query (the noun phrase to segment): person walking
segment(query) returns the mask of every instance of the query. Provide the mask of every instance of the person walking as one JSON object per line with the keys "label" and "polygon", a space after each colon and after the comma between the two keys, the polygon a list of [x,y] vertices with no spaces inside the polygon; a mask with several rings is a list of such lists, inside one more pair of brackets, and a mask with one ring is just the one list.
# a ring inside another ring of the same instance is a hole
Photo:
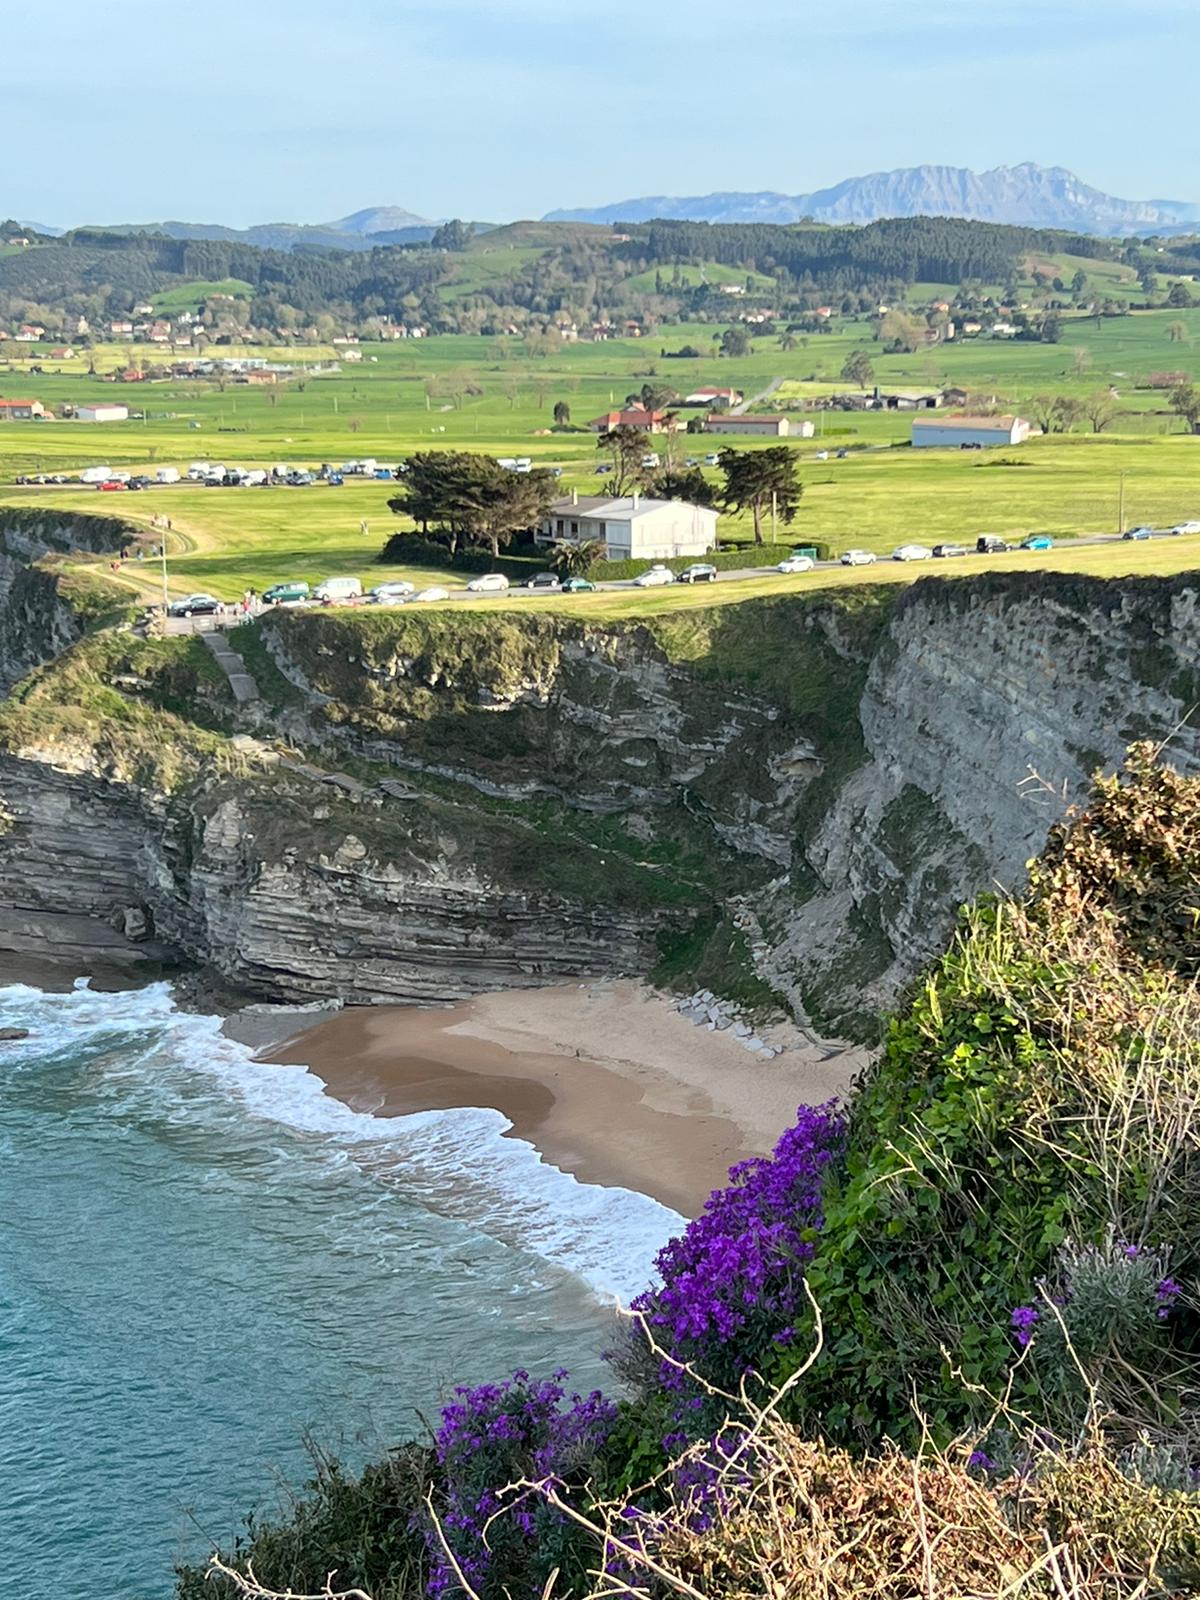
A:
{"label": "person walking", "polygon": [[365,517],[360,520],[360,534],[364,536],[364,537],[369,535],[369,522]]}

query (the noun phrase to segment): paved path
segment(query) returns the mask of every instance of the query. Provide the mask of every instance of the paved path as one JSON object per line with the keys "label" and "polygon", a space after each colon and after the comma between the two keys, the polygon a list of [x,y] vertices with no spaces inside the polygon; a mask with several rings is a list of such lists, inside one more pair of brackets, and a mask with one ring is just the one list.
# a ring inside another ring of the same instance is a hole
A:
{"label": "paved path", "polygon": [[784,377],[776,377],[762,390],[731,409],[729,415],[734,416],[744,415],[750,413],[753,407],[760,402],[769,398],[776,393],[785,381]]}
{"label": "paved path", "polygon": [[259,697],[257,685],[252,677],[247,673],[243,659],[229,644],[222,633],[215,628],[202,632],[203,641],[226,676],[237,704],[242,705],[257,701]]}

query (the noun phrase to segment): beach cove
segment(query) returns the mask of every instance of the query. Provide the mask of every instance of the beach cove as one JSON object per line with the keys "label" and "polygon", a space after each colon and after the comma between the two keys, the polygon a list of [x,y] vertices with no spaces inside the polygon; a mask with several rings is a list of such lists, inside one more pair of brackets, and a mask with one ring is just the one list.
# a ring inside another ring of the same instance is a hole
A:
{"label": "beach cove", "polygon": [[731,1030],[698,1026],[680,1013],[668,997],[632,979],[493,992],[447,1008],[390,1007],[348,1008],[261,1052],[261,1059],[305,1066],[323,1081],[327,1092],[356,1111],[386,1118],[457,1108],[493,1109],[507,1119],[509,1136],[531,1142],[546,1161],[585,1183],[642,1192],[683,1215],[695,1215],[735,1162],[770,1150],[801,1106],[844,1096],[867,1060],[866,1048],[821,1041],[791,1026],[773,1032],[783,1051],[770,1061],[749,1052]]}

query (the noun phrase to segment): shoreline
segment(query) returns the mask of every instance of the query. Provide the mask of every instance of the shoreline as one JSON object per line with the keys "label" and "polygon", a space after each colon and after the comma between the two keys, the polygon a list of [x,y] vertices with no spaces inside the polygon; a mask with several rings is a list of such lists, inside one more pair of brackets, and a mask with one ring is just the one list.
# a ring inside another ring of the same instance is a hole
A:
{"label": "shoreline", "polygon": [[160,978],[172,983],[180,1009],[223,1015],[222,1032],[267,1062],[305,1066],[325,1092],[358,1111],[385,1118],[445,1109],[495,1109],[509,1122],[505,1136],[530,1143],[542,1159],[583,1183],[643,1193],[687,1217],[696,1215],[736,1162],[770,1152],[800,1106],[845,1097],[870,1057],[866,1047],[819,1039],[786,1022],[767,1030],[778,1054],[767,1060],[744,1048],[731,1028],[709,1029],[680,1014],[671,997],[630,978],[491,992],[447,1006],[342,1007],[339,1001],[267,1004],[196,989],[178,974],[135,972],[103,962],[56,961],[0,950],[0,984],[25,983],[50,991],[69,990],[78,976],[90,976],[97,991],[132,989]]}
{"label": "shoreline", "polygon": [[710,1031],[682,1017],[668,998],[631,979],[489,993],[446,1008],[394,1007],[346,1008],[259,1052],[261,1059],[306,1067],[323,1081],[325,1092],[360,1111],[388,1118],[447,1108],[492,1108],[509,1121],[508,1137],[529,1141],[545,1160],[585,1183],[645,1193],[686,1216],[695,1216],[734,1163],[770,1151],[801,1105],[845,1095],[868,1058],[864,1047],[819,1043],[789,1027],[783,1052],[768,1062],[749,1053],[729,1031]]}

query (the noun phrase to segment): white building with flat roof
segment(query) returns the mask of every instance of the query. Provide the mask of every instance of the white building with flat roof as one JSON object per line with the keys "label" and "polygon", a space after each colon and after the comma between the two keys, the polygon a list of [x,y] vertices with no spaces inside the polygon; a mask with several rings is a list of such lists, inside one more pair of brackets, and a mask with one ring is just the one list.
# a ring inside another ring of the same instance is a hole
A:
{"label": "white building with flat roof", "polygon": [[537,536],[541,544],[596,542],[604,546],[608,560],[637,559],[666,560],[678,557],[705,555],[716,546],[717,511],[687,502],[650,499],[636,494],[626,497],[574,496],[553,502]]}
{"label": "white building with flat roof", "polygon": [[88,404],[79,404],[76,408],[76,419],[85,422],[106,422],[127,420],[129,416],[128,407],[122,404],[103,402],[96,402]]}
{"label": "white building with flat roof", "polygon": [[911,441],[913,448],[926,447],[958,448],[1014,445],[1022,442],[1029,436],[1030,424],[1024,419],[1011,415],[996,416],[954,416],[942,418],[923,417],[913,422]]}

